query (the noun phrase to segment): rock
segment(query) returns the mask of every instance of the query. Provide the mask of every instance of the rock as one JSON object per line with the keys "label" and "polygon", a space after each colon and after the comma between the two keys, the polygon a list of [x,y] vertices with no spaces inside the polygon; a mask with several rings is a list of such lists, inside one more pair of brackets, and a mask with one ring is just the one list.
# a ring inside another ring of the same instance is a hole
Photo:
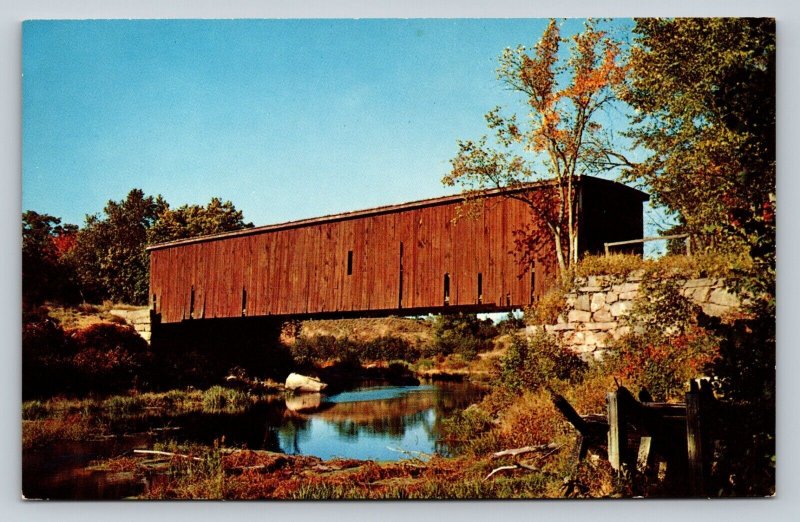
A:
{"label": "rock", "polygon": [[603,290],[603,288],[599,286],[583,286],[578,288],[579,291],[585,293],[590,293],[599,292]]}
{"label": "rock", "polygon": [[636,269],[638,270],[633,270],[628,276],[628,280],[631,281],[639,281],[643,279],[645,274],[645,273],[644,269]]}
{"label": "rock", "polygon": [[631,328],[628,326],[621,326],[616,329],[611,331],[612,335],[612,337],[616,340],[622,337],[627,335],[631,332]]}
{"label": "rock", "polygon": [[316,378],[301,375],[294,373],[290,373],[285,382],[285,388],[290,391],[305,392],[317,393],[323,391],[328,385]]}
{"label": "rock", "polygon": [[622,283],[624,284],[613,285],[612,290],[617,293],[633,292],[638,291],[639,287],[639,283]]}
{"label": "rock", "polygon": [[634,300],[638,295],[638,291],[633,291],[629,292],[619,293],[619,299],[622,300]]}
{"label": "rock", "polygon": [[609,339],[609,334],[605,332],[584,332],[584,344],[592,346],[599,346],[606,347]]}
{"label": "rock", "polygon": [[732,307],[710,303],[701,303],[700,305],[704,313],[707,315],[715,317],[721,317],[735,309]]}
{"label": "rock", "polygon": [[709,297],[710,289],[709,287],[697,287],[687,291],[691,293],[687,296],[692,300],[697,303],[702,303],[708,301]]}
{"label": "rock", "polygon": [[620,300],[612,304],[610,308],[610,312],[612,316],[617,317],[627,315],[630,311],[632,307],[632,301],[624,301]]}
{"label": "rock", "polygon": [[692,279],[688,280],[683,284],[684,288],[689,288],[708,287],[712,286],[714,280],[707,278],[702,278],[698,279]]}
{"label": "rock", "polygon": [[739,301],[737,297],[733,294],[722,288],[719,288],[712,291],[708,299],[713,304],[723,306],[731,307],[735,307],[739,305]]}
{"label": "rock", "polygon": [[617,322],[610,321],[606,322],[601,322],[585,323],[584,326],[585,330],[592,330],[605,331],[610,330],[618,326]]}
{"label": "rock", "polygon": [[577,310],[571,310],[568,314],[568,322],[572,323],[581,322],[587,322],[591,321],[591,314],[589,311]]}
{"label": "rock", "polygon": [[575,310],[584,311],[590,311],[591,305],[590,298],[588,294],[583,294],[576,298],[573,307]]}
{"label": "rock", "polygon": [[613,317],[610,311],[610,306],[605,306],[604,308],[595,312],[592,316],[592,320],[596,323],[608,323],[613,321]]}
{"label": "rock", "polygon": [[592,295],[590,307],[590,312],[595,312],[601,309],[606,303],[605,298],[605,294],[601,293],[596,293]]}
{"label": "rock", "polygon": [[565,323],[561,323],[556,325],[551,326],[551,330],[550,331],[558,332],[559,331],[570,331],[574,330],[576,325],[575,324]]}
{"label": "rock", "polygon": [[605,302],[606,304],[610,304],[616,302],[619,298],[618,294],[614,292],[607,292],[605,295]]}

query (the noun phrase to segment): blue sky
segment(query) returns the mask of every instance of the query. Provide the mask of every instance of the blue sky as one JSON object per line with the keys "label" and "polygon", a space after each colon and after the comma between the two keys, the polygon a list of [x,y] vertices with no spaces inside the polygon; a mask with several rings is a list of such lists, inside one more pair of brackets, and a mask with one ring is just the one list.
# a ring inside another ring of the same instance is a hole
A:
{"label": "blue sky", "polygon": [[[121,200],[132,187],[142,188],[146,194],[162,194],[171,205],[206,204],[213,195],[234,202],[248,220],[260,225],[454,193],[439,183],[456,151],[456,139],[477,138],[487,132],[483,115],[496,104],[524,109],[521,97],[504,89],[496,78],[497,58],[506,46],[534,45],[547,23],[545,19],[514,19],[439,20],[258,20],[30,21],[23,26],[23,207],[61,217],[67,222],[82,224],[86,214],[101,212],[108,199]],[[582,20],[566,20],[561,28],[565,35],[581,29]],[[631,24],[626,20],[615,24],[622,31]]]}

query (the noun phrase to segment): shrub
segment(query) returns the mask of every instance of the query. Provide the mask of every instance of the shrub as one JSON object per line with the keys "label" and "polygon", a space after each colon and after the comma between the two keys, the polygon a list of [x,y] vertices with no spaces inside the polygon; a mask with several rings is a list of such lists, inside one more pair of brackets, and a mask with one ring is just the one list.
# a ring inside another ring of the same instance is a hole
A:
{"label": "shrub", "polygon": [[525,327],[525,320],[521,317],[517,317],[511,310],[496,326],[498,334],[512,334]]}
{"label": "shrub", "polygon": [[476,405],[472,405],[442,420],[442,431],[443,435],[442,439],[451,451],[461,451],[470,446],[477,438],[490,430],[494,425],[490,415],[485,411]]}
{"label": "shrub", "polygon": [[145,404],[144,400],[137,396],[114,396],[105,401],[104,407],[111,415],[129,415],[137,413],[143,410]]}
{"label": "shrub", "polygon": [[535,304],[525,310],[525,319],[528,323],[537,325],[550,324],[555,324],[559,316],[566,313],[566,300],[565,295],[567,291],[562,285],[556,285],[548,290],[542,297],[537,300]]}
{"label": "shrub", "polygon": [[50,414],[50,409],[45,403],[38,401],[29,401],[23,403],[22,412],[22,420],[37,420],[45,418]]}
{"label": "shrub", "polygon": [[238,410],[243,409],[250,404],[250,396],[245,392],[220,386],[213,386],[203,393],[203,406],[204,410],[214,411],[227,410]]}
{"label": "shrub", "polygon": [[632,384],[638,388],[646,388],[656,400],[678,399],[689,380],[702,375],[718,357],[718,341],[701,328],[696,326],[692,326],[677,334],[663,337],[634,334],[623,337],[617,344],[615,351],[609,362],[613,366],[624,382]]}
{"label": "shrub", "polygon": [[546,385],[553,380],[577,381],[588,366],[577,355],[562,347],[556,338],[539,329],[536,334],[529,339],[519,335],[514,336],[511,344],[502,360],[501,381],[508,388],[515,391],[521,391],[525,389],[534,390]]}
{"label": "shrub", "polygon": [[640,293],[631,310],[629,320],[633,328],[631,333],[619,339],[613,347],[612,354],[605,363],[611,371],[616,373],[629,383],[648,390],[654,398],[662,400],[676,397],[688,381],[703,374],[719,356],[719,340],[697,324],[698,307],[680,293],[679,287],[673,279],[647,279],[640,285]]}
{"label": "shrub", "polygon": [[490,319],[480,320],[476,315],[459,313],[457,314],[439,315],[434,317],[433,336],[433,341],[426,351],[425,355],[442,354],[446,355],[455,353],[461,355],[466,359],[470,360],[475,358],[479,352],[490,350],[493,346],[491,339],[499,333]]}

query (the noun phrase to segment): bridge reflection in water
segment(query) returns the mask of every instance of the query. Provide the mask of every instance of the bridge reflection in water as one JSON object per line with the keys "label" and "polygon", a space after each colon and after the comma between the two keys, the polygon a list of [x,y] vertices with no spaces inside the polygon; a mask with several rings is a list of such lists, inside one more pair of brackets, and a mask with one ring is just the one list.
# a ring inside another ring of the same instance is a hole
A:
{"label": "bridge reflection in water", "polygon": [[318,395],[298,396],[287,399],[287,417],[277,433],[280,448],[287,453],[317,456],[326,459],[338,457],[379,460],[395,460],[415,455],[446,451],[437,441],[441,435],[441,421],[446,415],[479,400],[485,390],[467,384],[441,383],[434,385],[378,387],[346,392],[329,397]]}

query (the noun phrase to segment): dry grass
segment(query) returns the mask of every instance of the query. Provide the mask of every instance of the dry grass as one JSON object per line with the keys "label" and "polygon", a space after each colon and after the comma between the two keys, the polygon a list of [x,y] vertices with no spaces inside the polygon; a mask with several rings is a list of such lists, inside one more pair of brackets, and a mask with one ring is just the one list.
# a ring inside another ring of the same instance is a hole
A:
{"label": "dry grass", "polygon": [[[47,306],[49,316],[58,321],[64,330],[81,329],[97,324],[104,323],[126,324],[124,319],[116,315],[110,313],[110,308],[106,309],[104,306],[86,305],[86,304],[75,307],[65,307],[51,304]],[[128,309],[139,309],[132,307],[128,307]]]}
{"label": "dry grass", "polygon": [[431,343],[432,333],[431,323],[427,320],[393,317],[385,318],[350,319],[328,320],[317,320],[303,321],[299,335],[309,337],[329,335],[337,338],[347,338],[354,341],[365,342],[373,341],[379,338],[389,336],[402,338],[415,346],[420,346]]}
{"label": "dry grass", "polygon": [[726,278],[730,276],[734,270],[745,269],[752,267],[752,260],[745,254],[719,253],[699,253],[691,256],[679,255],[664,256],[656,259],[644,259],[636,255],[616,254],[608,256],[586,256],[575,266],[571,270],[572,277],[585,277],[593,275],[608,275],[626,277],[636,271],[642,271],[646,274],[659,276],[689,278],[710,277]]}

